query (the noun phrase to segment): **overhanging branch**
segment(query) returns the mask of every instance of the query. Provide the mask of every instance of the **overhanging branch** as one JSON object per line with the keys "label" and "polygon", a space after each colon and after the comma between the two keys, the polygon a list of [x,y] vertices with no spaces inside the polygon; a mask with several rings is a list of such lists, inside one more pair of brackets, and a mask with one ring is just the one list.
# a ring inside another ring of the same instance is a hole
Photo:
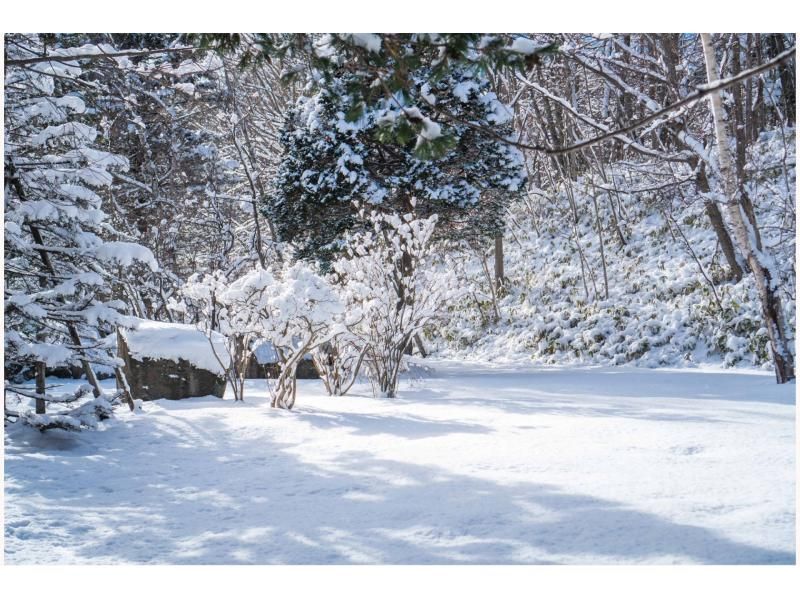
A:
{"label": "overhanging branch", "polygon": [[58,63],[72,62],[78,60],[93,60],[107,58],[130,57],[148,56],[155,54],[174,53],[189,52],[198,50],[199,48],[191,46],[186,47],[158,49],[152,50],[131,50],[125,51],[78,54],[67,56],[48,55],[21,59],[10,59],[4,61],[5,66],[24,66],[41,63],[50,62],[60,62]]}
{"label": "overhanging branch", "polygon": [[606,140],[631,132],[648,124],[657,119],[685,106],[690,105],[707,96],[735,85],[791,59],[795,55],[796,45],[780,54],[771,60],[763,64],[744,71],[733,77],[719,80],[713,84],[698,86],[697,91],[674,103],[624,127],[608,132],[593,138],[587,139],[566,147],[561,148],[543,149],[545,153],[557,155],[574,152],[591,146]]}

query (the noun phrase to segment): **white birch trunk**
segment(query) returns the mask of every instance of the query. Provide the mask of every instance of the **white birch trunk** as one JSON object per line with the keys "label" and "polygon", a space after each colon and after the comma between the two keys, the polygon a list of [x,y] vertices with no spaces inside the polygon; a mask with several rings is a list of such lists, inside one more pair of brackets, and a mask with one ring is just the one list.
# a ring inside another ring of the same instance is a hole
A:
{"label": "white birch trunk", "polygon": [[[775,274],[769,267],[774,261],[759,244],[754,221],[752,223],[746,216],[740,201],[730,148],[730,137],[727,119],[719,93],[715,92],[710,95],[710,99],[718,147],[720,172],[723,184],[726,212],[731,222],[734,239],[751,269],[761,302],[764,321],[770,338],[771,348],[778,383],[785,383],[795,378],[792,350],[785,333],[784,318],[776,288],[777,282]],[[706,63],[708,83],[712,84],[719,79],[718,69],[710,34],[700,33]]]}

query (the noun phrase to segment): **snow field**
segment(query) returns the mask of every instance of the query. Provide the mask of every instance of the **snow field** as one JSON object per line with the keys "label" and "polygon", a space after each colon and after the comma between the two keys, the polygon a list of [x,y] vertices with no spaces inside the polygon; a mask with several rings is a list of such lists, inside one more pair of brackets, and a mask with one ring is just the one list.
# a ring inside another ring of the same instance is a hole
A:
{"label": "snow field", "polygon": [[368,386],[357,387],[353,396],[327,397],[320,381],[300,381],[295,411],[269,409],[265,381],[249,380],[244,405],[210,398],[145,403],[141,414],[123,413],[111,430],[73,434],[12,426],[6,429],[5,563],[314,564],[386,563],[393,564],[464,563],[664,564],[795,563],[795,430],[794,385],[776,386],[771,374],[624,368],[531,368],[439,361],[425,378],[404,379],[397,400],[371,398]]}

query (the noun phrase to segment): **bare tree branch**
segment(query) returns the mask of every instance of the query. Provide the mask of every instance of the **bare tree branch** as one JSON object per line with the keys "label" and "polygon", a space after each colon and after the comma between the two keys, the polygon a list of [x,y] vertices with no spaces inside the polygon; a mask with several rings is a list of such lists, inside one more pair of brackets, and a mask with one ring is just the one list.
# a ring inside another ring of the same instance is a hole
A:
{"label": "bare tree branch", "polygon": [[79,60],[93,60],[107,58],[146,56],[156,54],[190,52],[200,49],[192,46],[185,47],[157,49],[151,50],[133,50],[113,52],[105,52],[85,54],[77,54],[69,56],[60,56],[50,55],[20,59],[12,59],[3,61],[5,66],[24,66],[34,64],[50,62],[57,62],[61,63]]}
{"label": "bare tree branch", "polygon": [[584,140],[572,145],[561,148],[545,149],[545,153],[552,154],[561,154],[570,153],[596,144],[601,142],[633,131],[649,123],[678,109],[692,104],[716,92],[726,89],[772,68],[791,59],[795,54],[797,46],[793,46],[773,59],[759,66],[743,71],[737,76],[719,80],[713,84],[699,85],[696,92],[687,96],[681,100],[649,115],[624,127],[608,132],[596,137]]}

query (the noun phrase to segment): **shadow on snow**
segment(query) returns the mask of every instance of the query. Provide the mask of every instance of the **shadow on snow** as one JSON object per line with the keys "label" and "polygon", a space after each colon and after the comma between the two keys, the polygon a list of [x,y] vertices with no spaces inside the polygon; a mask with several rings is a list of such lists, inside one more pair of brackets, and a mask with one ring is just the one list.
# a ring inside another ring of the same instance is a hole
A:
{"label": "shadow on snow", "polygon": [[[735,542],[703,527],[679,524],[616,502],[561,491],[557,486],[528,483],[500,484],[481,478],[454,474],[440,468],[379,459],[366,452],[348,452],[327,462],[308,464],[291,453],[292,445],[242,437],[210,415],[191,423],[174,417],[164,427],[145,421],[158,411],[108,432],[121,436],[122,446],[137,446],[136,451],[95,449],[87,432],[85,437],[17,430],[15,446],[6,452],[6,501],[35,497],[35,517],[41,515],[52,527],[28,526],[24,520],[6,522],[6,563],[15,562],[7,539],[41,539],[54,546],[74,546],[76,533],[91,538],[76,553],[80,561],[190,564],[351,563],[525,563],[638,561],[651,560],[716,564],[795,563],[795,554]],[[318,413],[299,415],[316,425],[351,426],[356,433],[372,434],[385,427],[367,415]],[[407,422],[391,417],[388,426],[401,436],[417,437],[419,426],[425,434],[480,432],[480,427],[448,422]],[[33,448],[62,463],[57,477],[47,477],[38,460],[13,458]]]}

